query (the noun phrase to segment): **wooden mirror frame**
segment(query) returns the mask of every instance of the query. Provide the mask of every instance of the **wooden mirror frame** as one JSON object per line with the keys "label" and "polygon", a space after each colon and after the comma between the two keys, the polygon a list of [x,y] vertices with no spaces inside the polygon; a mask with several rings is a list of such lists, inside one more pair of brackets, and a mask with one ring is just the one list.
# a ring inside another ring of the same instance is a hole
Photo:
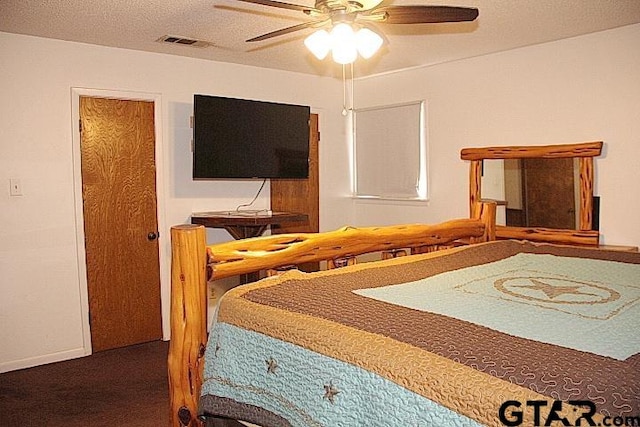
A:
{"label": "wooden mirror frame", "polygon": [[599,242],[599,232],[592,229],[594,162],[593,158],[601,154],[603,142],[598,141],[575,144],[569,144],[538,146],[514,146],[471,148],[461,149],[461,159],[471,161],[470,170],[470,213],[473,218],[475,214],[475,207],[481,200],[481,188],[482,166],[484,160],[493,159],[553,158],[579,158],[580,200],[579,224],[577,230],[556,229],[537,227],[530,227],[496,226],[496,237],[504,239],[518,239],[534,241],[575,245],[598,246]]}

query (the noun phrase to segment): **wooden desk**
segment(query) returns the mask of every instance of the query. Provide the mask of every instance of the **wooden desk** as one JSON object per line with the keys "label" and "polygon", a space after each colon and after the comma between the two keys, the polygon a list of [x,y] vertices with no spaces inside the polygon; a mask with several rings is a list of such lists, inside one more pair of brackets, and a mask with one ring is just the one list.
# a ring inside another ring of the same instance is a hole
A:
{"label": "wooden desk", "polygon": [[230,211],[215,211],[213,212],[205,212],[193,213],[191,217],[191,223],[203,225],[212,228],[223,228],[236,239],[241,239],[260,236],[269,226],[277,226],[284,223],[299,222],[304,222],[308,220],[308,214],[284,212],[272,212],[274,213],[260,212]]}

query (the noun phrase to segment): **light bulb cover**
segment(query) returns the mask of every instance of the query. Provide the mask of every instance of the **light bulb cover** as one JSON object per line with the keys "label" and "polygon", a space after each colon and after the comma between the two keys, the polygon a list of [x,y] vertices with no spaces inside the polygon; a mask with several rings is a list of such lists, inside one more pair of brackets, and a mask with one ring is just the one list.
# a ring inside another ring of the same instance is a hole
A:
{"label": "light bulb cover", "polygon": [[332,55],[334,61],[340,64],[348,64],[353,62],[357,57],[356,38],[352,27],[345,23],[339,23],[332,28],[330,35],[331,39]]}
{"label": "light bulb cover", "polygon": [[311,51],[314,56],[320,60],[323,60],[327,55],[331,49],[331,38],[328,32],[324,30],[319,30],[313,33],[306,38],[304,42],[305,46]]}
{"label": "light bulb cover", "polygon": [[372,57],[378,50],[383,44],[383,40],[381,36],[375,32],[368,28],[361,28],[355,35],[357,49],[359,53],[363,58],[368,59]]}

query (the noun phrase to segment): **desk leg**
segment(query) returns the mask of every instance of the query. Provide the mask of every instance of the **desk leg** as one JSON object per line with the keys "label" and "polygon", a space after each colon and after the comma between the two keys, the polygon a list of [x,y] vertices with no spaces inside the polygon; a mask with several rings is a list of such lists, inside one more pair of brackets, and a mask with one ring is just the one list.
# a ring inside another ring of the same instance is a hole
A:
{"label": "desk leg", "polygon": [[236,240],[257,237],[263,234],[266,229],[267,229],[268,225],[261,225],[241,226],[235,225],[233,226],[224,226],[225,230]]}

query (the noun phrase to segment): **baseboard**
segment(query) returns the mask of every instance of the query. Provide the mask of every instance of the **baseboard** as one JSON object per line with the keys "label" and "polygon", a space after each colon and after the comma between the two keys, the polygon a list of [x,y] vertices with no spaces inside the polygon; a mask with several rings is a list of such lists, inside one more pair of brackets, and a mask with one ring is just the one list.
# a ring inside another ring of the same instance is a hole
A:
{"label": "baseboard", "polygon": [[84,348],[78,348],[76,349],[29,358],[0,363],[0,373],[33,367],[46,364],[82,357],[89,355]]}

